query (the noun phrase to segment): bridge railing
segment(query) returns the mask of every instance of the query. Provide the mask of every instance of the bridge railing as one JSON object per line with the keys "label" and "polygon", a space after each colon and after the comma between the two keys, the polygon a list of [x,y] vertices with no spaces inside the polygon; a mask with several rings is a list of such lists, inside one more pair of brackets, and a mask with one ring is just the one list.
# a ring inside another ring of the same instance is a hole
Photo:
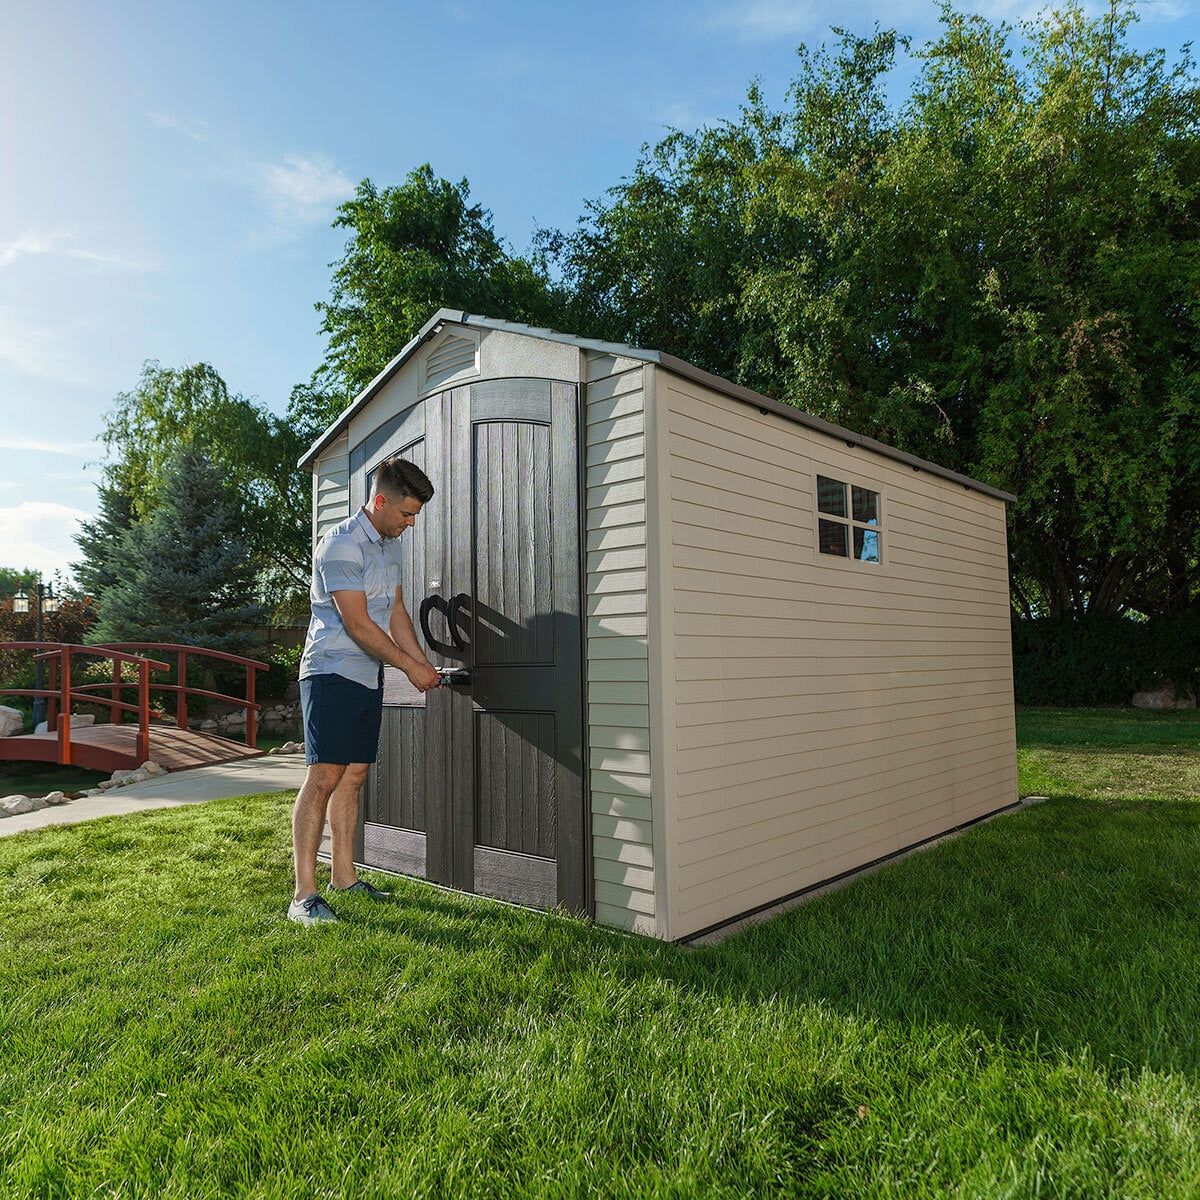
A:
{"label": "bridge railing", "polygon": [[[238,705],[246,710],[246,742],[251,749],[256,748],[258,715],[263,705],[256,702],[256,672],[269,669],[269,664],[240,655],[184,644],[148,642],[113,642],[98,644],[98,648],[137,653],[148,651],[176,655],[176,684],[151,682],[151,690],[176,694],[176,721],[179,728],[188,728],[188,696],[196,696]],[[187,669],[189,661],[197,658],[215,660],[241,666],[245,669],[245,696],[241,697],[187,686]],[[116,689],[118,669],[114,667],[114,685],[102,684],[93,685],[95,690]]]}
{"label": "bridge railing", "polygon": [[[246,710],[246,743],[252,749],[257,748],[258,712],[263,706],[256,701],[256,672],[269,669],[266,663],[243,656],[186,644],[146,642],[127,642],[87,645],[40,642],[0,642],[0,651],[32,650],[35,660],[45,660],[49,667],[49,688],[0,689],[0,695],[42,696],[47,699],[47,729],[59,729],[59,762],[69,763],[71,706],[73,702],[108,707],[110,722],[116,723],[125,712],[136,712],[139,724],[137,743],[139,762],[149,757],[150,693],[157,691],[176,695],[176,723],[180,729],[188,729],[188,696],[195,696],[238,705]],[[240,697],[187,685],[188,662],[194,659],[211,659],[244,667],[246,696]],[[72,685],[70,660],[75,656],[110,659],[113,666],[112,681]],[[147,651],[175,655],[177,684],[151,680],[150,673],[171,671],[170,663],[145,656]],[[130,703],[119,698],[125,689],[137,689],[137,703]],[[138,679],[125,680],[122,667],[134,663]]]}
{"label": "bridge railing", "polygon": [[114,712],[136,712],[138,722],[137,747],[138,762],[150,757],[150,670],[170,670],[169,664],[112,648],[60,643],[0,641],[0,652],[28,650],[33,651],[35,661],[46,661],[50,669],[50,688],[0,688],[0,695],[16,695],[45,698],[47,702],[47,730],[53,725],[57,730],[59,764],[71,764],[71,702],[96,702],[93,698],[84,694],[90,686],[72,687],[71,666],[73,655],[83,655],[113,660],[115,673],[119,676],[122,664],[131,663],[137,667],[137,682],[121,683],[125,687],[136,687],[138,692],[137,704],[116,700],[106,701]]}

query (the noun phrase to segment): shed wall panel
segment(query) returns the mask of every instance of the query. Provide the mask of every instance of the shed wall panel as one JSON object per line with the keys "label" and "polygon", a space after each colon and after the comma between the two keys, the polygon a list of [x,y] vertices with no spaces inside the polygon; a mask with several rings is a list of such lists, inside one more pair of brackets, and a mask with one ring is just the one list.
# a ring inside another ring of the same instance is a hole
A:
{"label": "shed wall panel", "polygon": [[313,474],[313,546],[328,530],[350,516],[350,473],[348,443],[346,438],[342,437],[332,444],[315,462]]}
{"label": "shed wall panel", "polygon": [[[653,391],[663,445],[656,503],[668,586],[662,597],[672,659],[664,664],[664,727],[653,744],[674,758],[671,818],[656,836],[665,837],[668,936],[683,937],[1005,806],[1016,799],[1015,740],[1004,503],[953,482],[759,410],[657,367]],[[818,553],[815,475],[819,474],[880,493],[881,563],[867,563]]]}
{"label": "shed wall panel", "polygon": [[663,936],[656,914],[656,877],[653,846],[654,828],[650,778],[650,715],[647,624],[647,558],[644,364],[633,360],[589,353],[584,360],[585,397],[584,425],[586,577],[585,646],[588,686],[589,768],[596,921],[618,928]]}

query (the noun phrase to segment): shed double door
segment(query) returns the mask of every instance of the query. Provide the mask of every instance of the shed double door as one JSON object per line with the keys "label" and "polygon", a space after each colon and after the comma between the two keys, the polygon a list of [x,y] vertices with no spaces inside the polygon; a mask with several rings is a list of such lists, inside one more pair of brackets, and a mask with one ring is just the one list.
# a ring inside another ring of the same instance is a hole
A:
{"label": "shed double door", "polygon": [[421,695],[400,671],[385,669],[385,705],[379,757],[365,788],[359,861],[454,887],[539,907],[585,908],[585,825],[582,759],[582,655],[576,387],[544,380],[486,381],[434,395],[388,423],[352,453],[352,491],[356,503],[369,496],[375,466],[395,452],[423,467],[437,490],[405,537],[402,592],[426,653],[447,679],[446,686]]}

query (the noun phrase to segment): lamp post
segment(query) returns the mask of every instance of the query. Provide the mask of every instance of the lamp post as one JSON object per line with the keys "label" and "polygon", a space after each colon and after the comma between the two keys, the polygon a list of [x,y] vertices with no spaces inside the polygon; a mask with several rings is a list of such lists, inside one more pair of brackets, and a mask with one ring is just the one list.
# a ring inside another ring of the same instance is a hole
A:
{"label": "lamp post", "polygon": [[[22,589],[17,592],[13,601],[13,612],[22,614],[29,612],[31,599],[36,603],[36,626],[35,641],[41,642],[43,635],[43,613],[55,613],[59,609],[60,599],[54,592],[52,584],[44,584],[39,580],[34,589],[34,593],[31,597]],[[39,695],[34,698],[32,716],[34,729],[45,719],[46,704],[45,697]],[[43,662],[39,657],[35,663],[35,689],[39,691],[43,688]]]}

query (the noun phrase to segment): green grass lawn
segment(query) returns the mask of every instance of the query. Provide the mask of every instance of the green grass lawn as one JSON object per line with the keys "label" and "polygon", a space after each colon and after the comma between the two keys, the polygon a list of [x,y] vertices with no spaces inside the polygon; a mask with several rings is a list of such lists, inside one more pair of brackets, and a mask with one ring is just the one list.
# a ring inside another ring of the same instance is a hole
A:
{"label": "green grass lawn", "polygon": [[693,951],[393,880],[397,903],[343,902],[340,927],[306,931],[281,919],[289,890],[288,795],[243,798],[0,839],[0,1194],[6,1197],[490,1197],[551,1196],[1194,1197],[1200,1194],[1200,814],[1195,785],[1200,727],[1194,715],[1027,711],[1020,714],[1022,790],[1050,794],[1050,802],[994,821],[713,947]]}

